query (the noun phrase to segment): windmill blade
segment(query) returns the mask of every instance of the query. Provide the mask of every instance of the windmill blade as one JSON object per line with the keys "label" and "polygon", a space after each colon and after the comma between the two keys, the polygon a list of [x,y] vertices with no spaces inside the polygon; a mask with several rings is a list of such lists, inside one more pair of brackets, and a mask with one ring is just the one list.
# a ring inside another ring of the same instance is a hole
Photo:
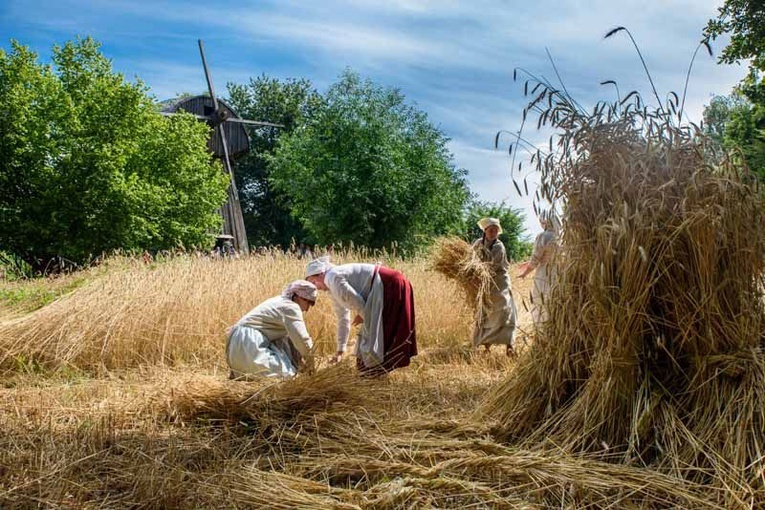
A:
{"label": "windmill blade", "polygon": [[209,92],[212,99],[214,108],[217,113],[219,107],[218,102],[216,97],[212,80],[208,69],[204,52],[202,40],[198,38],[198,44],[199,48],[204,71],[207,83]]}
{"label": "windmill blade", "polygon": [[253,121],[253,120],[231,117],[226,119],[226,122],[230,122],[258,126],[264,126],[271,127],[284,128],[285,126],[281,124],[274,123],[262,121]]}

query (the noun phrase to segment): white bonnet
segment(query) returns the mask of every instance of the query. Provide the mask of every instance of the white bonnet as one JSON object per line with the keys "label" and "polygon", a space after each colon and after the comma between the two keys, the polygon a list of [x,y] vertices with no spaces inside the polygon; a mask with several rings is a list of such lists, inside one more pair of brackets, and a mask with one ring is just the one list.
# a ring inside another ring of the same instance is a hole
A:
{"label": "white bonnet", "polygon": [[325,272],[335,265],[330,262],[330,256],[323,256],[309,262],[306,266],[305,278],[312,276],[317,275]]}
{"label": "white bonnet", "polygon": [[478,221],[478,225],[483,232],[489,226],[494,225],[498,227],[498,234],[502,234],[503,230],[500,224],[500,220],[496,218],[486,217]]}

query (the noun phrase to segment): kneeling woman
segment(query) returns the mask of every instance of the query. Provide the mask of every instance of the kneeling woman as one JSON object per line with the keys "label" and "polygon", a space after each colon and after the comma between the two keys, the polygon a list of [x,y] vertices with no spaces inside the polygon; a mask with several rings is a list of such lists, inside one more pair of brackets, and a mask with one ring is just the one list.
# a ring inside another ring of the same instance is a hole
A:
{"label": "kneeling woman", "polygon": [[310,281],[298,280],[287,285],[279,296],[268,299],[250,311],[229,330],[226,348],[227,362],[231,370],[230,377],[235,378],[248,375],[272,377],[288,377],[295,376],[300,366],[304,363],[310,367],[313,363],[313,342],[306,329],[303,319],[303,312],[307,312],[317,299],[317,289]]}

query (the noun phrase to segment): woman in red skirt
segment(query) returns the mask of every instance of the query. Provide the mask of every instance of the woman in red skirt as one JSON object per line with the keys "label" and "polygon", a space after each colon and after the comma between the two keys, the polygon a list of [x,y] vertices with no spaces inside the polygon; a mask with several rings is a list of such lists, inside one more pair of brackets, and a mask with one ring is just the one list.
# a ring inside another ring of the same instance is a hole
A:
{"label": "woman in red skirt", "polygon": [[[337,339],[337,350],[332,362],[339,361],[345,353],[351,325],[362,324],[356,346],[357,367],[363,375],[376,376],[410,365],[410,359],[417,354],[414,298],[411,284],[401,272],[378,265],[363,263],[336,265],[329,262],[329,257],[321,257],[310,262],[306,267],[306,279],[315,285],[317,289],[329,292],[338,318]],[[351,322],[351,311],[355,312],[355,317]]]}

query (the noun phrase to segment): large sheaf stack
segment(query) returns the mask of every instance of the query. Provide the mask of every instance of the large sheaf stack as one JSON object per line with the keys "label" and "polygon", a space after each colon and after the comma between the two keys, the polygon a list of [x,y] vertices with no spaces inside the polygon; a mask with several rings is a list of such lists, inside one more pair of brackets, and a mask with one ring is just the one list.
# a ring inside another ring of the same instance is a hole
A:
{"label": "large sheaf stack", "polygon": [[765,206],[762,195],[744,165],[728,158],[713,157],[695,128],[675,127],[664,109],[649,115],[645,110],[610,108],[585,117],[554,91],[548,93],[550,107],[541,121],[563,129],[555,156],[538,158],[543,194],[564,204],[563,249],[558,258],[559,281],[546,302],[551,319],[540,327],[533,346],[507,381],[490,396],[482,411],[500,421],[494,433],[503,441],[591,454],[611,462],[647,467],[709,488],[709,498],[728,508],[765,505],[765,319],[763,268],[765,257]]}

